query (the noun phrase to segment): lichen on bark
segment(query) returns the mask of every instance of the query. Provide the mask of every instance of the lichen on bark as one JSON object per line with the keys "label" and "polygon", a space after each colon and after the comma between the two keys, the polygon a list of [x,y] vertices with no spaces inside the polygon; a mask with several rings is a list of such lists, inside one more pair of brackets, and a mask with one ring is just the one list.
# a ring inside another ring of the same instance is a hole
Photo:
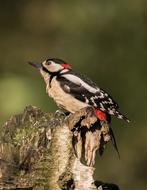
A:
{"label": "lichen on bark", "polygon": [[104,189],[103,187],[104,183],[95,183],[93,177],[94,169],[93,165],[94,163],[96,150],[103,149],[107,141],[111,139],[111,135],[109,133],[109,125],[98,123],[93,111],[92,108],[85,108],[74,114],[72,114],[67,117],[62,114],[51,114],[42,112],[40,109],[32,106],[27,106],[23,113],[13,116],[1,127],[0,142],[0,189],[16,189],[51,190],[81,190]]}

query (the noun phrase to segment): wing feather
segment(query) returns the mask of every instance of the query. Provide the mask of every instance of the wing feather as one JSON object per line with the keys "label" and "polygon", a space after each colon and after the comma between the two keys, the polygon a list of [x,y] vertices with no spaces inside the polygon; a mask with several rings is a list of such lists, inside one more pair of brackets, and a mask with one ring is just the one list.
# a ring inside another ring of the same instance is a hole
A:
{"label": "wing feather", "polygon": [[87,78],[83,75],[78,75],[74,73],[74,75],[70,72],[71,73],[67,72],[69,73],[65,73],[57,77],[58,82],[59,81],[62,88],[66,93],[69,93],[77,99],[83,102],[87,102],[88,104],[107,112],[111,114],[111,112],[115,112],[113,111],[118,108],[118,104],[114,101],[110,95],[103,90],[96,86],[96,85],[94,82]]}

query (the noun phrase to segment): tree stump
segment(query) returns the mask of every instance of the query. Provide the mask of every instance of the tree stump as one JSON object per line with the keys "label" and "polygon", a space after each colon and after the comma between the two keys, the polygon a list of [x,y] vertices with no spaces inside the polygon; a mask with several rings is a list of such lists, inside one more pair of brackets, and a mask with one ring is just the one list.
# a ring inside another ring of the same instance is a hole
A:
{"label": "tree stump", "polygon": [[98,181],[95,182],[93,178],[95,155],[97,149],[101,154],[104,150],[104,147],[108,141],[112,139],[109,126],[107,123],[100,123],[97,119],[91,107],[88,107],[68,116],[61,114],[51,114],[42,112],[40,109],[32,106],[27,106],[23,113],[13,116],[1,127],[0,142],[0,189],[7,190],[75,190],[88,190],[119,189],[115,184],[108,184]]}

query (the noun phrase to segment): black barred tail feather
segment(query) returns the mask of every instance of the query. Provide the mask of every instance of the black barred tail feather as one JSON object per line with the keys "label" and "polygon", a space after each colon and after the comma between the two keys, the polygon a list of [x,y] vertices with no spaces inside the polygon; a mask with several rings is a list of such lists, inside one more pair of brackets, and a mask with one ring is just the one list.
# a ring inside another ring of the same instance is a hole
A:
{"label": "black barred tail feather", "polygon": [[119,119],[121,119],[127,122],[128,123],[131,121],[125,116],[118,111],[115,111],[114,115]]}

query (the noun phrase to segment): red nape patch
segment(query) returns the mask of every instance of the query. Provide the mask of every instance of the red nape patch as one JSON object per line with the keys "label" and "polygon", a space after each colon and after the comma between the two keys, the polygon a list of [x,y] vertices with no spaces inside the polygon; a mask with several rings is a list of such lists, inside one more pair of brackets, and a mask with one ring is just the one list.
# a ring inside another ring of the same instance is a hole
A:
{"label": "red nape patch", "polygon": [[71,69],[71,66],[68,64],[60,64],[66,69]]}
{"label": "red nape patch", "polygon": [[102,121],[107,120],[107,116],[106,113],[105,113],[102,111],[98,109],[95,109],[97,117],[98,117],[98,119]]}

